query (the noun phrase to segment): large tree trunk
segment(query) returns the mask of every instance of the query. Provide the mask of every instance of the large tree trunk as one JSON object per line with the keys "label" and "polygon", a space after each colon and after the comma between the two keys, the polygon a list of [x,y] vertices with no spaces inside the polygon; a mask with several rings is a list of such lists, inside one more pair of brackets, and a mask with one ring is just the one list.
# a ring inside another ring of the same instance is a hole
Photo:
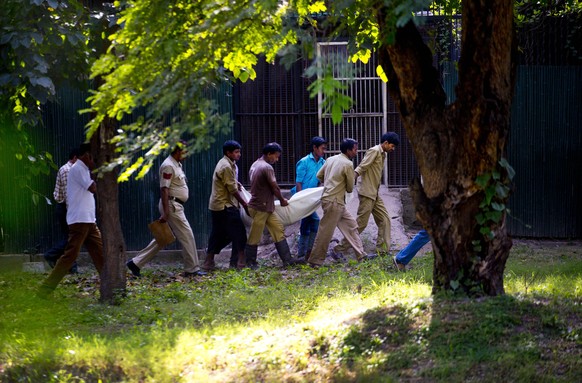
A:
{"label": "large tree trunk", "polygon": [[[125,261],[125,244],[119,218],[118,184],[117,180],[118,172],[116,170],[99,174],[97,181],[97,216],[102,234],[105,265],[101,275],[100,298],[101,302],[115,304],[119,302],[119,298],[125,294],[126,284]],[[114,146],[109,143],[115,132],[116,123],[107,117],[102,124],[97,132],[92,137],[92,146],[97,154],[96,161],[97,167],[109,163],[114,157]]]}
{"label": "large tree trunk", "polygon": [[[512,243],[506,232],[505,219],[505,207],[508,197],[510,174],[506,165],[501,162],[509,129],[510,110],[515,74],[514,59],[513,0],[468,0],[463,2],[462,55],[459,64],[459,83],[456,89],[457,100],[451,105],[446,105],[446,97],[439,80],[439,74],[432,65],[433,57],[417,29],[412,22],[397,30],[394,44],[385,46],[380,51],[379,61],[389,78],[390,92],[398,107],[423,177],[423,183],[416,181],[411,187],[417,215],[431,237],[434,253],[433,292],[444,290],[459,290],[471,295],[495,295],[504,293],[503,273]],[[386,27],[385,16],[381,10],[378,15],[381,30]]]}

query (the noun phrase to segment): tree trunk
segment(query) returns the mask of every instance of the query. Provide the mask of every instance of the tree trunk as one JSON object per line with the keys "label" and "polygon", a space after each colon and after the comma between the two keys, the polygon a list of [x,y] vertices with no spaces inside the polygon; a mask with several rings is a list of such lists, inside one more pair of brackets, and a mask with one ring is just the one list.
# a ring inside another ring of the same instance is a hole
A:
{"label": "tree trunk", "polygon": [[[125,261],[125,244],[120,222],[118,193],[117,170],[99,174],[97,181],[97,217],[102,234],[105,265],[100,277],[101,281],[100,290],[100,301],[104,303],[117,304],[120,298],[125,294],[126,284]],[[96,163],[98,167],[110,162],[114,157],[114,146],[108,142],[115,135],[116,123],[107,117],[101,125],[98,131],[93,136],[91,142],[96,154]]]}
{"label": "tree trunk", "polygon": [[[446,95],[439,81],[439,74],[432,64],[432,54],[412,22],[397,30],[394,44],[384,46],[380,51],[379,60],[389,79],[388,86],[401,114],[406,131],[415,153],[423,180],[422,184],[417,180],[411,187],[417,216],[431,236],[434,252],[433,292],[444,290],[463,291],[470,295],[495,295],[504,293],[503,273],[512,243],[506,232],[505,211],[512,171],[502,159],[509,128],[510,109],[515,75],[514,54],[513,0],[469,0],[462,2],[462,55],[459,64],[459,83],[456,89],[457,100],[452,105],[446,105]],[[382,9],[378,14],[381,32],[387,26]]]}

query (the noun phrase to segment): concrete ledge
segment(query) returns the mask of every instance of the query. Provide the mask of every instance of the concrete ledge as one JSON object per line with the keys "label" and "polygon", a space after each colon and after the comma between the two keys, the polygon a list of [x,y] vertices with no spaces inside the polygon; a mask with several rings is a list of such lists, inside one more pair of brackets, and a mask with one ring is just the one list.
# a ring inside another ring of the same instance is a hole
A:
{"label": "concrete ledge", "polygon": [[[5,272],[22,271],[24,263],[34,262],[43,263],[45,266],[45,271],[51,270],[46,263],[42,254],[31,255],[27,254],[0,254],[0,273]],[[182,260],[181,250],[163,250],[158,253],[154,259],[155,262],[160,263],[181,262]],[[92,265],[91,258],[87,252],[81,252],[76,262],[82,267]],[[138,254],[138,251],[128,251],[126,254],[126,259],[129,260]],[[205,256],[205,251],[199,249],[198,254],[200,261],[203,261]],[[228,257],[230,257],[230,249],[226,249],[224,252],[228,251]]]}

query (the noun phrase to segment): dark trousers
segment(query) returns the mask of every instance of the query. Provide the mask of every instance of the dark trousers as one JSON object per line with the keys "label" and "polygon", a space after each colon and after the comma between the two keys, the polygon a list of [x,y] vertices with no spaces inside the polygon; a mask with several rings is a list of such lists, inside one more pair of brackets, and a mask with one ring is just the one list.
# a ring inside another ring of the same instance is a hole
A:
{"label": "dark trousers", "polygon": [[238,253],[244,250],[246,243],[246,231],[240,215],[240,210],[234,207],[228,207],[221,211],[211,211],[212,227],[208,242],[208,253],[213,254],[219,254],[222,249],[232,242],[231,264],[237,262]]}
{"label": "dark trousers", "polygon": [[[66,203],[58,203],[55,209],[55,213],[59,226],[61,233],[61,239],[51,248],[44,253],[44,257],[48,264],[52,267],[54,267],[60,257],[64,254],[68,239],[69,230],[68,225],[66,219],[67,212]],[[71,271],[76,271],[77,266],[76,262],[71,266]]]}
{"label": "dark trousers", "polygon": [[99,274],[101,274],[104,264],[102,239],[100,231],[95,223],[76,223],[69,226],[69,236],[67,245],[63,256],[59,258],[53,270],[42,284],[41,288],[50,291],[54,290],[58,284],[67,273],[75,262],[83,245],[85,246]]}

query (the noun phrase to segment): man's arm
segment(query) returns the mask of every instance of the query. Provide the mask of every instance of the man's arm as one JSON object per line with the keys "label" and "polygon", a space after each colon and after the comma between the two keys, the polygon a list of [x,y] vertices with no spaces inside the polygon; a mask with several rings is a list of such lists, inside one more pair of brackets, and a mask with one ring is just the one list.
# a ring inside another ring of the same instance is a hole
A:
{"label": "man's arm", "polygon": [[287,206],[288,204],[288,200],[284,198],[279,187],[274,178],[270,178],[269,182],[274,195],[279,199],[281,206]]}
{"label": "man's arm", "polygon": [[248,205],[240,192],[242,190],[242,186],[236,179],[234,171],[230,168],[225,168],[222,172],[222,174],[218,174],[219,179],[223,182],[225,186],[229,193],[235,197],[235,198],[240,204],[244,209],[246,213],[250,216],[248,212]]}
{"label": "man's arm", "polygon": [[161,199],[162,203],[163,214],[161,216],[159,220],[162,222],[166,222],[169,215],[170,210],[169,209],[169,188],[167,187],[161,187],[160,192]]}
{"label": "man's arm", "polygon": [[356,168],[354,172],[355,174],[355,178],[354,182],[356,182],[358,177],[364,174],[369,168],[373,163],[375,159],[375,152],[374,152],[370,149],[368,149],[362,161]]}
{"label": "man's arm", "polygon": [[304,162],[300,160],[297,164],[296,167],[296,191],[298,192],[302,190],[303,180],[304,182],[305,178],[307,170],[305,164],[304,166]]}
{"label": "man's arm", "polygon": [[321,182],[322,185],[324,183],[324,179],[325,169],[327,165],[327,161],[319,170],[316,175],[317,179]]}
{"label": "man's arm", "polygon": [[94,194],[95,194],[97,190],[96,185],[97,184],[93,181],[91,185],[89,186],[88,191],[89,191]]}
{"label": "man's arm", "polygon": [[66,185],[64,184],[62,168],[61,170],[60,168],[57,174],[53,196],[56,202],[59,203],[64,203],[65,201],[64,196],[64,192],[66,188]]}
{"label": "man's arm", "polygon": [[345,169],[346,185],[346,192],[351,193],[353,190],[354,185],[356,180],[355,173],[352,166],[350,165],[346,165]]}

